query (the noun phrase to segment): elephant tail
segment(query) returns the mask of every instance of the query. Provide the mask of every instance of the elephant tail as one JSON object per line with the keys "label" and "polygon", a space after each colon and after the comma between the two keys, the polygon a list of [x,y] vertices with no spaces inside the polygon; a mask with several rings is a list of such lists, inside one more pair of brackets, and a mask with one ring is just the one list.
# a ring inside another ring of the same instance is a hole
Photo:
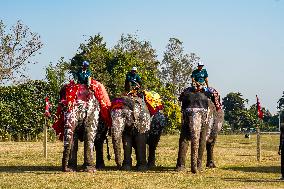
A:
{"label": "elephant tail", "polygon": [[106,137],[107,151],[107,159],[110,160],[111,158],[109,146],[108,139],[107,135]]}

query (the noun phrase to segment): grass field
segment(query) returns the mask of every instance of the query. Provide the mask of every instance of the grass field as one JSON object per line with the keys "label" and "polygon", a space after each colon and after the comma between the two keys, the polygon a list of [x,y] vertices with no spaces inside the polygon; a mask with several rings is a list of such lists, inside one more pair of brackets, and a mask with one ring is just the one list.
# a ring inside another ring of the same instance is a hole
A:
{"label": "grass field", "polygon": [[[0,142],[0,188],[104,188],[175,188],[284,188],[284,182],[279,180],[280,174],[280,157],[277,153],[279,139],[278,135],[261,135],[261,153],[262,157],[261,162],[256,162],[256,136],[252,135],[251,139],[247,139],[242,135],[219,135],[215,150],[215,158],[218,168],[212,169],[205,169],[205,160],[203,172],[194,175],[190,171],[190,163],[189,152],[187,159],[187,171],[183,172],[174,172],[178,150],[178,135],[167,135],[162,137],[157,150],[157,167],[146,172],[129,171],[129,172],[116,170],[114,160],[112,146],[111,149],[112,160],[106,160],[106,170],[99,170],[94,174],[82,172],[70,173],[64,173],[60,171],[61,157],[63,146],[61,142],[48,143],[48,159],[43,158],[43,152],[42,142]],[[83,163],[83,153],[82,144],[80,144],[79,157],[79,164]]]}

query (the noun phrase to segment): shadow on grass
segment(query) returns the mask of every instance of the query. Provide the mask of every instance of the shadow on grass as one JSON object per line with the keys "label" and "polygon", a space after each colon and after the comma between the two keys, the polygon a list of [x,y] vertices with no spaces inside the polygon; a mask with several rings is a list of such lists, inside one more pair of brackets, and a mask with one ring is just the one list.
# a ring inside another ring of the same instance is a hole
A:
{"label": "shadow on grass", "polygon": [[[167,167],[157,166],[146,170],[146,171],[155,172],[160,172],[175,171],[175,167]],[[100,171],[124,171],[126,170],[121,170],[119,169],[115,166],[106,166],[106,167],[102,169],[97,169]],[[137,170],[135,166],[132,166],[130,172],[137,172]]]}
{"label": "shadow on grass", "polygon": [[247,154],[244,154],[240,155],[235,155],[238,156],[244,157],[249,156],[256,156],[254,155]]}
{"label": "shadow on grass", "polygon": [[237,182],[246,182],[259,183],[261,182],[266,183],[271,182],[269,183],[274,182],[284,182],[284,180],[280,180],[279,178],[273,179],[260,179],[244,178],[223,178],[222,180],[226,181]]}
{"label": "shadow on grass", "polygon": [[246,172],[250,172],[267,173],[279,173],[280,175],[280,166],[265,166],[249,167],[239,167],[234,166],[230,167],[222,168],[220,169],[227,170],[239,171]]}
{"label": "shadow on grass", "polygon": [[18,165],[20,166],[0,166],[0,174],[1,172],[12,173],[20,173],[37,172],[44,172],[44,171],[48,172],[61,171],[61,166],[24,166]]}
{"label": "shadow on grass", "polygon": [[[20,166],[0,166],[0,173],[21,173],[40,172],[61,172],[61,166],[22,166],[18,165]],[[158,172],[175,171],[175,168],[173,167],[164,167],[158,166],[147,170],[145,171]],[[121,171],[123,170],[119,170],[116,166],[106,166],[106,167],[101,169],[97,169],[97,171]],[[82,166],[78,166],[77,172],[82,172],[83,170]],[[130,171],[131,172],[137,172],[136,167],[133,166]]]}

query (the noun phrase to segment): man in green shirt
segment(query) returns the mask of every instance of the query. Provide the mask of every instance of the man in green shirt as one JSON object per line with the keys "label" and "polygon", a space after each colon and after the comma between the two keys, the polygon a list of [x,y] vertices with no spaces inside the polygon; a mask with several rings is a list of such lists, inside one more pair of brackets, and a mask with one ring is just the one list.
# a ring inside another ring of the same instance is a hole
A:
{"label": "man in green shirt", "polygon": [[131,70],[131,71],[126,74],[125,85],[125,91],[129,92],[131,90],[136,87],[140,88],[140,87],[142,83],[141,77],[135,72],[137,72],[137,68],[135,67],[134,66]]}
{"label": "man in green shirt", "polygon": [[203,69],[204,64],[201,62],[198,63],[198,68],[193,71],[191,76],[192,80],[192,86],[198,89],[200,89],[202,87],[209,87],[208,82],[208,74],[206,70],[207,69]]}
{"label": "man in green shirt", "polygon": [[76,79],[79,84],[87,84],[88,86],[89,79],[91,76],[91,72],[89,68],[89,62],[87,61],[83,61],[82,66],[76,74]]}

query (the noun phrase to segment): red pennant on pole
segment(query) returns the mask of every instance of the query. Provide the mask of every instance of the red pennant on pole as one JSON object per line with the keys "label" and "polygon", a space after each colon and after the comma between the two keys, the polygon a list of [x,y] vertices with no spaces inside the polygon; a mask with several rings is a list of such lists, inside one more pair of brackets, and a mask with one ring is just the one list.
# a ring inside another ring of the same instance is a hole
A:
{"label": "red pennant on pole", "polygon": [[257,109],[258,117],[261,119],[263,119],[263,114],[259,99],[257,95],[256,94],[257,102]]}
{"label": "red pennant on pole", "polygon": [[47,117],[48,117],[52,116],[50,115],[50,111],[51,103],[50,105],[49,100],[47,96],[45,99],[45,111],[44,115]]}

